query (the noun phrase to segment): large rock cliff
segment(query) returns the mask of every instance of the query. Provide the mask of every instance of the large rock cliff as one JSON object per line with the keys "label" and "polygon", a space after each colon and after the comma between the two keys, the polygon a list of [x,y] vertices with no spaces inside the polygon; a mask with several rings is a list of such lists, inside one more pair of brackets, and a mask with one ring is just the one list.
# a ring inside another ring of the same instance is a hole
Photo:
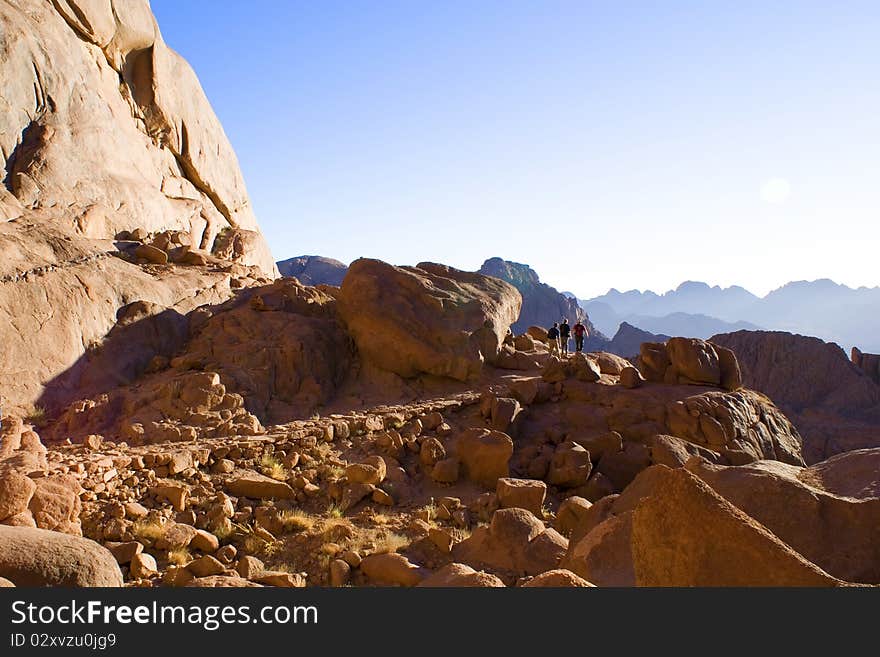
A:
{"label": "large rock cliff", "polygon": [[[147,0],[3,0],[0,6],[0,192],[0,340],[6,353],[0,364],[0,388],[7,404],[23,409],[37,402],[44,386],[51,385],[112,329],[120,309],[136,300],[185,312],[202,303],[215,303],[229,296],[233,277],[273,278],[278,272],[254,216],[235,154],[191,67],[163,41]],[[165,264],[170,260],[191,266],[175,267]]]}

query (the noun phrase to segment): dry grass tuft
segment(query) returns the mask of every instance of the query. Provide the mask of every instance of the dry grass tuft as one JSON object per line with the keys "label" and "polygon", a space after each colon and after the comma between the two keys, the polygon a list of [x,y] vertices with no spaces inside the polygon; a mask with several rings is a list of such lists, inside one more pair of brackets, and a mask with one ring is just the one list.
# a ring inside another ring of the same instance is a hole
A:
{"label": "dry grass tuft", "polygon": [[394,553],[401,549],[409,546],[411,542],[408,538],[399,534],[393,532],[377,538],[376,546],[373,551],[378,554],[385,553]]}
{"label": "dry grass tuft", "polygon": [[132,527],[133,534],[139,539],[154,542],[163,536],[165,532],[165,526],[161,523],[155,520],[143,520],[135,523]]}
{"label": "dry grass tuft", "polygon": [[275,457],[268,454],[264,454],[260,462],[260,468],[263,474],[273,479],[280,481],[286,480],[288,476],[288,469]]}
{"label": "dry grass tuft", "polygon": [[182,566],[191,562],[192,560],[192,556],[189,551],[184,548],[179,548],[168,552],[167,559],[168,563],[172,565]]}
{"label": "dry grass tuft", "polygon": [[302,531],[306,531],[312,529],[318,520],[301,509],[293,509],[282,511],[279,517],[283,530],[287,532]]}

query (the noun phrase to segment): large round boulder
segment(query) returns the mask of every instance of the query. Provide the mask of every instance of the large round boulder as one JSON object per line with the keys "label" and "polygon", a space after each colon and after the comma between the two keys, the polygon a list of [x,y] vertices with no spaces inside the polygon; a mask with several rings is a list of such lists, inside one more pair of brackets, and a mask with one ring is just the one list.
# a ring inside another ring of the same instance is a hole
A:
{"label": "large round boulder", "polygon": [[478,376],[484,361],[494,362],[507,330],[517,319],[522,301],[520,294],[513,286],[495,278],[431,263],[422,263],[415,267],[396,267],[377,260],[359,259],[352,264],[342,284],[339,299],[339,313],[347,325],[361,355],[380,368],[408,378],[428,373],[464,381]]}
{"label": "large round boulder", "polygon": [[0,526],[0,576],[8,579],[18,586],[114,587],[123,586],[123,578],[116,560],[108,550],[91,540],[57,532],[35,528]]}

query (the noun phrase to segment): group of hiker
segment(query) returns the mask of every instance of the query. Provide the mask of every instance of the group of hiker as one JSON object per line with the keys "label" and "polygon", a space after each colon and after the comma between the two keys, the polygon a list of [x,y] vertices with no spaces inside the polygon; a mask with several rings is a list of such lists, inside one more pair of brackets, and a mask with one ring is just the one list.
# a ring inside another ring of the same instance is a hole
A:
{"label": "group of hiker", "polygon": [[570,326],[567,319],[563,318],[561,324],[555,321],[552,327],[548,329],[548,343],[551,355],[553,354],[565,356],[569,354],[569,344],[572,334],[575,340],[575,348],[576,352],[582,352],[584,347],[584,343],[587,332],[586,326],[579,320],[574,326]]}

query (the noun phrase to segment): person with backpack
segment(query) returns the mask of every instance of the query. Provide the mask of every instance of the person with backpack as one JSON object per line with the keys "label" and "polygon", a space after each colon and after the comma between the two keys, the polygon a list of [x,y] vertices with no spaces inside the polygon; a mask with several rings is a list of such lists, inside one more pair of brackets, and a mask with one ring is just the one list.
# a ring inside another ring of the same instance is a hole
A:
{"label": "person with backpack", "polygon": [[575,338],[576,352],[582,352],[583,350],[585,338],[587,330],[584,324],[579,320],[572,328]]}
{"label": "person with backpack", "polygon": [[560,331],[558,327],[558,323],[554,322],[553,326],[548,331],[548,343],[551,355],[559,355],[559,341]]}
{"label": "person with backpack", "polygon": [[562,355],[567,356],[569,352],[568,347],[571,332],[571,328],[566,317],[564,318],[559,328],[561,347]]}

